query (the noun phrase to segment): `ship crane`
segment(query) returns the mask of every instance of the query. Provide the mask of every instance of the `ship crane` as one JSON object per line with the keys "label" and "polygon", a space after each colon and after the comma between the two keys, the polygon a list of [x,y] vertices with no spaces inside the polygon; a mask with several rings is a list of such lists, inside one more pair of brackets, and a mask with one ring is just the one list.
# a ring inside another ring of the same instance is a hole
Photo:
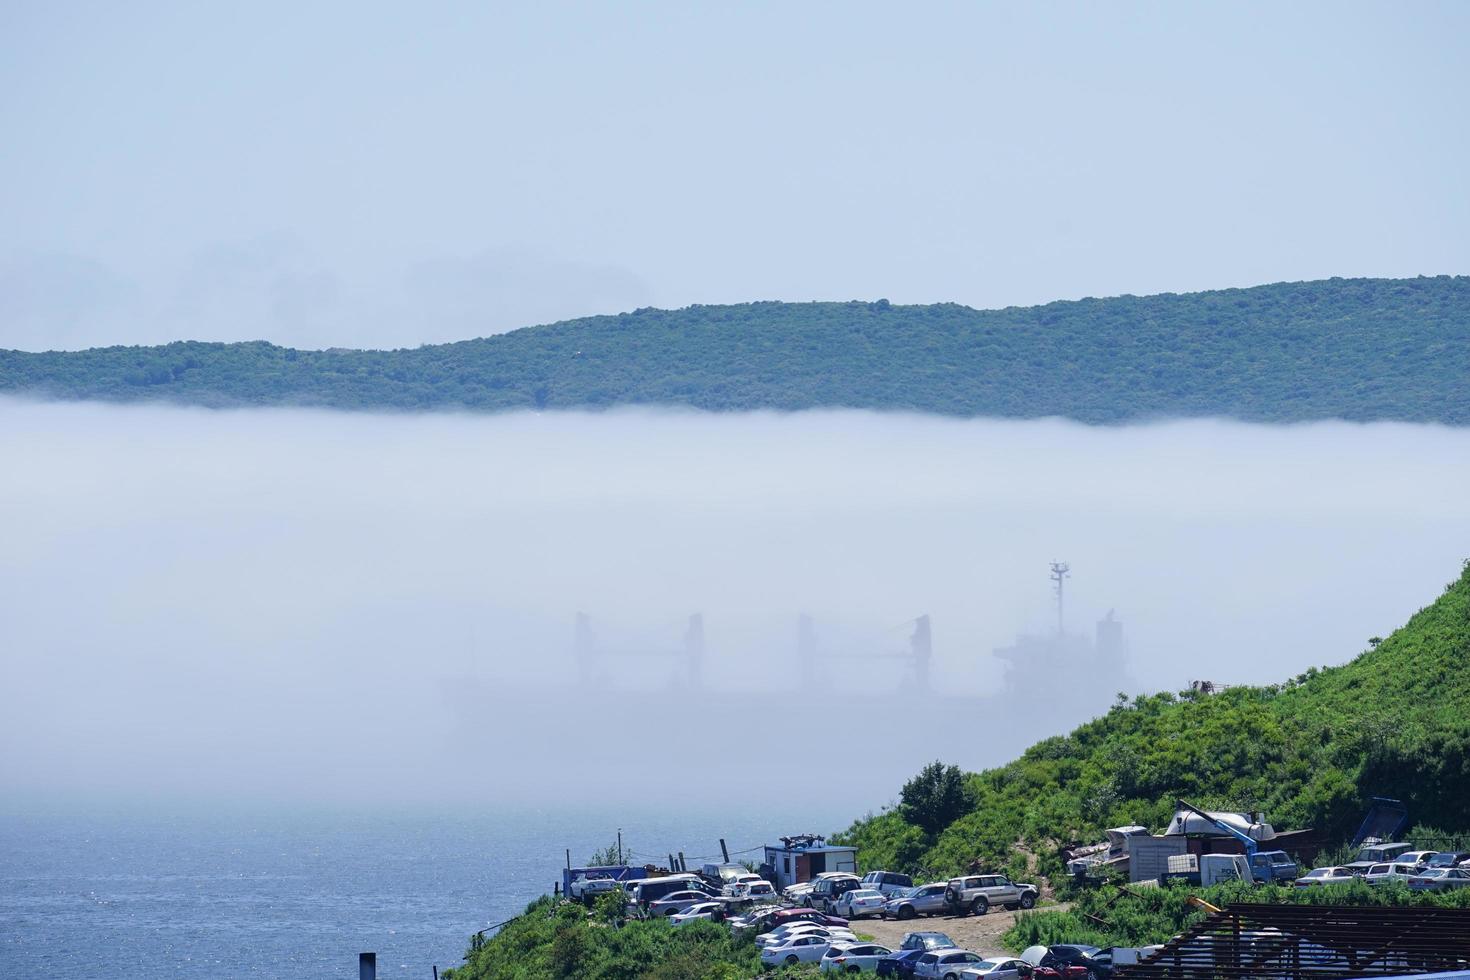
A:
{"label": "ship crane", "polygon": [[930,670],[932,655],[932,640],[930,616],[926,613],[893,627],[898,629],[914,625],[905,650],[832,650],[822,648],[818,642],[812,616],[803,613],[797,619],[797,656],[803,684],[809,686],[818,682],[821,674],[821,662],[825,660],[887,660],[908,661],[912,666],[911,679],[917,693],[929,693],[931,689]]}
{"label": "ship crane", "polygon": [[599,682],[598,667],[605,662],[620,659],[646,658],[667,659],[681,666],[681,672],[675,675],[675,683],[688,691],[696,692],[702,689],[705,652],[704,620],[701,612],[689,615],[680,648],[641,647],[606,649],[599,646],[592,628],[590,615],[580,612],[575,616],[574,647],[580,682],[584,689],[593,689]]}

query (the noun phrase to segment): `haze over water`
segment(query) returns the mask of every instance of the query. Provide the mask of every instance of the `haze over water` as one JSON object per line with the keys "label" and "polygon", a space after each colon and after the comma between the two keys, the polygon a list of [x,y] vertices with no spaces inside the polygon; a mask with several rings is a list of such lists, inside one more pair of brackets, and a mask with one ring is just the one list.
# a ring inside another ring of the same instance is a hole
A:
{"label": "haze over water", "polygon": [[[712,757],[671,784],[656,742],[686,741],[700,726],[653,720],[618,732],[629,744],[613,769],[578,748],[580,738],[607,747],[608,711],[565,709],[576,678],[572,618],[585,611],[608,650],[676,650],[690,613],[706,617],[706,691],[775,707],[796,731],[806,699],[792,679],[796,615],[809,613],[832,649],[867,654],[902,650],[915,615],[932,616],[937,694],[993,697],[1005,681],[991,650],[1056,622],[1046,563],[1068,560],[1068,629],[1085,635],[1111,608],[1124,625],[1130,670],[1102,695],[1183,688],[1191,679],[1273,683],[1313,666],[1344,661],[1399,624],[1456,572],[1470,542],[1470,432],[1431,427],[1332,424],[1271,428],[1208,421],[1108,429],[1053,422],[960,421],[855,413],[720,416],[642,412],[486,416],[405,416],[279,411],[224,412],[0,402],[1,621],[0,792],[18,808],[56,803],[358,805],[420,801],[543,805],[564,795],[569,781],[604,803],[747,802],[765,760],[755,751]],[[1012,746],[952,738],[936,725],[931,746],[886,752],[881,738],[823,792],[823,804],[854,815],[892,800],[905,777],[935,755],[974,769],[1006,760]],[[691,702],[666,659],[611,659],[602,686],[628,703]],[[837,696],[901,690],[901,666],[867,657],[824,661],[824,685]],[[1010,692],[1026,720],[1021,745],[1086,720],[1053,710],[1055,691]],[[519,692],[545,706],[530,731],[460,697],[468,690]],[[564,737],[500,753],[554,727]]]}

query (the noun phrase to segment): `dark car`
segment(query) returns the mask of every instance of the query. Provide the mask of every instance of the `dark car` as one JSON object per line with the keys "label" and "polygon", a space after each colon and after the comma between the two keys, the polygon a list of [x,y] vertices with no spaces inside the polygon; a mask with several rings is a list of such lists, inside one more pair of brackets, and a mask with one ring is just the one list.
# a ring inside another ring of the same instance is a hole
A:
{"label": "dark car", "polygon": [[758,928],[759,933],[768,932],[781,925],[792,922],[810,921],[824,925],[845,926],[849,924],[847,919],[828,915],[814,909],[806,908],[789,908],[775,912],[762,924]]}
{"label": "dark car", "polygon": [[1470,852],[1462,851],[1458,852],[1441,852],[1430,858],[1425,867],[1429,869],[1438,868],[1452,868],[1465,861],[1470,860]]}
{"label": "dark car", "polygon": [[[1063,977],[1079,976],[1088,980],[1107,980],[1112,974],[1112,950],[1105,951],[1095,946],[1076,944],[1059,944],[1050,946],[1038,965],[1042,968],[1052,968],[1061,970]],[[1071,970],[1062,970],[1064,968],[1081,967],[1085,972],[1078,974]]]}
{"label": "dark car", "polygon": [[913,949],[901,950],[879,960],[876,969],[876,975],[882,977],[913,978],[915,965],[919,957],[929,951],[923,947]]}
{"label": "dark car", "polygon": [[928,931],[926,932],[910,932],[905,934],[900,945],[900,950],[920,950],[925,951],[943,948],[951,948],[957,945],[946,933]]}

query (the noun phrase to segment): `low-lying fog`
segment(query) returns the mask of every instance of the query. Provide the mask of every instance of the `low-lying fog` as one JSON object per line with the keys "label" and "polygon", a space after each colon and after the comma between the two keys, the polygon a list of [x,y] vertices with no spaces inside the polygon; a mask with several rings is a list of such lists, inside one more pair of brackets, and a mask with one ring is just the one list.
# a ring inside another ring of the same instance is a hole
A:
{"label": "low-lying fog", "polygon": [[[0,402],[0,796],[15,801],[549,802],[560,799],[724,799],[817,793],[859,810],[891,800],[903,777],[934,756],[979,768],[1044,735],[1069,728],[1116,693],[1180,688],[1193,679],[1264,683],[1351,657],[1436,596],[1470,553],[1470,431],[1400,425],[1265,427],[1203,421],[1105,430],[1058,422],[956,421],[857,413],[721,416],[649,413],[396,416],[289,411],[231,412]],[[1085,644],[1110,608],[1125,631],[1127,670],[1085,680],[1081,699],[1055,671],[1012,691],[993,649],[1056,630],[1048,562],[1067,561],[1066,628]],[[902,653],[920,613],[932,616],[931,696],[920,693]],[[703,613],[707,652],[697,686],[678,655],[690,614]],[[773,752],[793,733],[813,738],[808,764],[784,765]],[[815,656],[798,664],[796,616],[812,616]],[[1014,738],[987,735],[986,711],[1003,711]],[[574,619],[586,612],[593,638],[574,656]]]}

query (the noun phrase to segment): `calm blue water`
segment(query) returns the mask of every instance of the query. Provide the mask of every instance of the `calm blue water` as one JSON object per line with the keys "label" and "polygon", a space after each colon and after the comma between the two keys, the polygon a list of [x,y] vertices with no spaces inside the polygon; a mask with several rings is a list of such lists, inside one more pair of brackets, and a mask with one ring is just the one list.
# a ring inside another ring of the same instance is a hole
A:
{"label": "calm blue water", "polygon": [[640,857],[682,849],[689,860],[717,851],[721,835],[734,850],[798,831],[826,832],[846,822],[841,814],[639,816],[612,812],[558,812],[475,815],[300,815],[177,817],[0,816],[0,979],[11,980],[51,977],[139,980],[162,977],[355,978],[357,952],[377,951],[381,976],[430,978],[434,967],[458,966],[472,932],[511,917],[555,881],[569,846],[575,863],[613,840],[617,826]]}

